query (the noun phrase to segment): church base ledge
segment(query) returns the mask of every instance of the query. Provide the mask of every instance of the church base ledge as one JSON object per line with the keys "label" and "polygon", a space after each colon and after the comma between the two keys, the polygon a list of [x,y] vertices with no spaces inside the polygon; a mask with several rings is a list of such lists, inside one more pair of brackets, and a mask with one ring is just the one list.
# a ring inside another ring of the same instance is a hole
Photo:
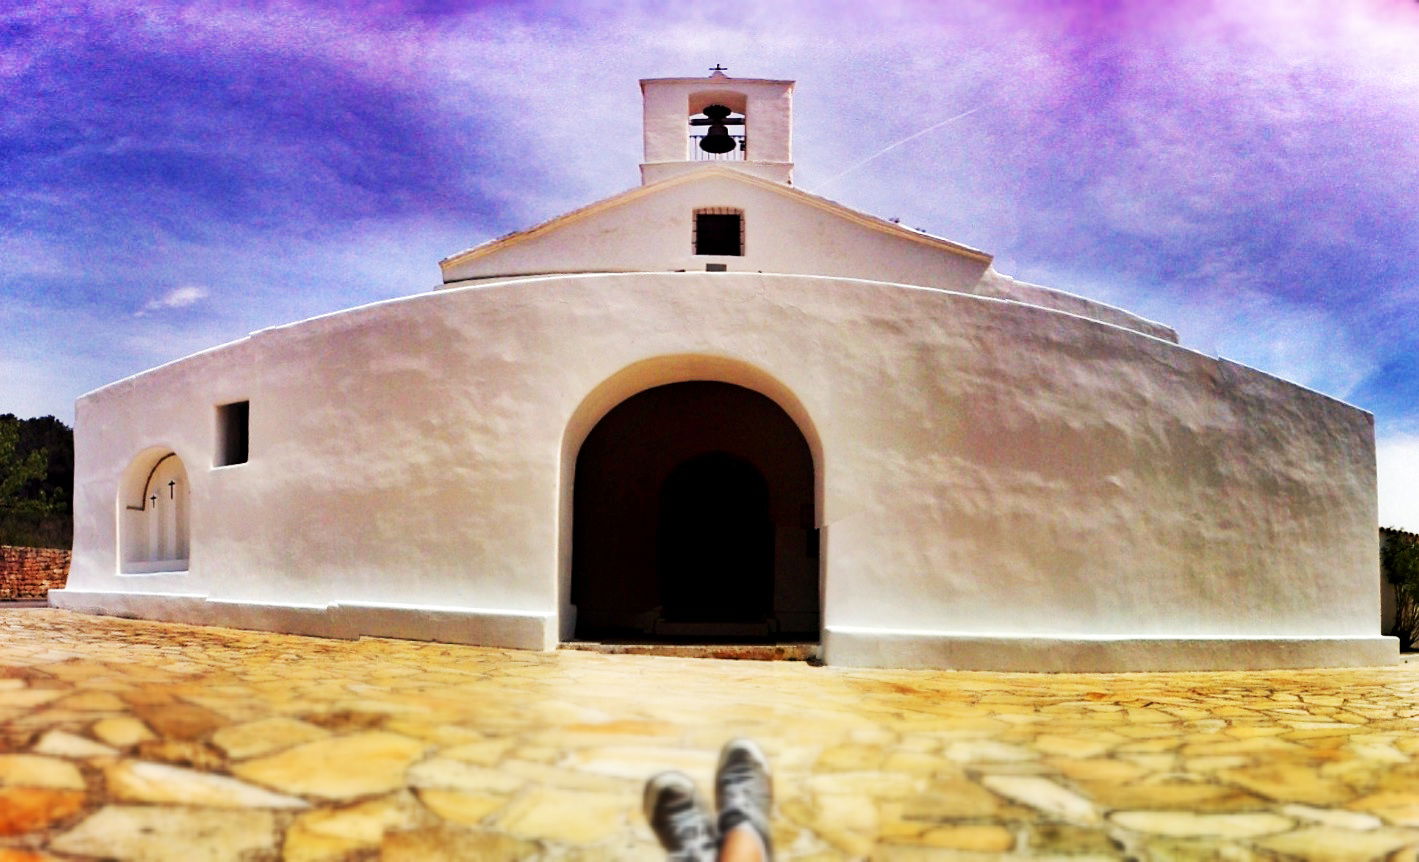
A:
{"label": "church base ledge", "polygon": [[1398,639],[1389,636],[1245,637],[1104,637],[1094,638],[999,636],[828,626],[824,632],[823,655],[826,665],[893,668],[926,668],[979,671],[1068,673],[1239,670],[1265,670],[1326,667],[1362,667],[1392,665],[1399,663]]}
{"label": "church base ledge", "polygon": [[[1395,665],[1399,660],[1398,640],[1390,636],[1186,638],[1142,637],[1090,638],[1001,636],[830,626],[824,629],[822,653],[825,664],[852,667],[911,668],[1009,672],[1115,672],[1248,670]],[[48,592],[52,607],[94,614],[334,638],[386,637],[515,649],[552,650],[558,645],[556,615],[513,611],[350,602],[327,605],[283,605],[212,599],[194,594],[105,592],[65,589]]]}
{"label": "church base ledge", "polygon": [[517,649],[550,650],[557,646],[556,615],[515,611],[352,602],[323,605],[283,605],[213,599],[198,595],[167,593],[123,593],[62,589],[48,592],[51,607],[111,616],[335,638],[384,637]]}

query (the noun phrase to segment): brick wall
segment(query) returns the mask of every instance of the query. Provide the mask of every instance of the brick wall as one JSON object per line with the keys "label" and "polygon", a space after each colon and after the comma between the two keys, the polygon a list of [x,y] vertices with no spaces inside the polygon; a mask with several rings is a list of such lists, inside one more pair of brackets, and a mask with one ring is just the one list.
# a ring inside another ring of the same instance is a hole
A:
{"label": "brick wall", "polygon": [[20,599],[45,599],[50,588],[63,588],[67,580],[72,552],[68,550],[34,548],[0,545],[0,601]]}

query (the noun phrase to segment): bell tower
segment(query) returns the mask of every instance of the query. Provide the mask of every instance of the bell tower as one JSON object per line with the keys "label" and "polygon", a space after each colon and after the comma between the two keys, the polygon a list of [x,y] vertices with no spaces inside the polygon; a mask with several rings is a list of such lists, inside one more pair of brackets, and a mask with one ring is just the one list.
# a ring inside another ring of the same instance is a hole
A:
{"label": "bell tower", "polygon": [[718,64],[707,78],[664,78],[640,80],[644,110],[644,161],[641,166],[643,185],[712,164],[730,167],[785,184],[792,183],[791,120],[793,81],[730,78]]}

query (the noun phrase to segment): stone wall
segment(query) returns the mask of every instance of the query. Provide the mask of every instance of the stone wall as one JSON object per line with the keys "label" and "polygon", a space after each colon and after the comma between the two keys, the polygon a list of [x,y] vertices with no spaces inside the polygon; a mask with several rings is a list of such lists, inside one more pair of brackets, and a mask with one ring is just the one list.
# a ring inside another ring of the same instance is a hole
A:
{"label": "stone wall", "polygon": [[65,586],[69,572],[72,552],[68,550],[23,547],[0,545],[0,601],[24,599],[45,599],[50,588],[60,589]]}

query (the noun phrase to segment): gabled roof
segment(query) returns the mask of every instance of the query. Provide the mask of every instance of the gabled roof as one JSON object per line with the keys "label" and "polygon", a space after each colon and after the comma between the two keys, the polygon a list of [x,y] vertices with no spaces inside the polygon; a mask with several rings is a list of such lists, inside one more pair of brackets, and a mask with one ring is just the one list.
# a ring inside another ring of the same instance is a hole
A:
{"label": "gabled roof", "polygon": [[623,206],[673,187],[714,178],[728,179],[773,192],[827,212],[870,229],[915,242],[972,260],[989,264],[993,258],[990,254],[943,238],[905,227],[897,223],[853,209],[835,201],[809,193],[795,187],[754,176],[738,169],[715,164],[708,164],[702,167],[631,189],[569,212],[530,228],[514,232],[451,255],[439,261],[439,266],[443,268],[481,257],[523,241],[538,237],[590,216]]}
{"label": "gabled roof", "polygon": [[675,83],[691,85],[709,85],[711,89],[715,86],[756,84],[791,85],[796,84],[795,80],[744,78],[732,77],[722,74],[713,74],[707,77],[677,77],[640,79],[639,83],[642,89],[649,83]]}

